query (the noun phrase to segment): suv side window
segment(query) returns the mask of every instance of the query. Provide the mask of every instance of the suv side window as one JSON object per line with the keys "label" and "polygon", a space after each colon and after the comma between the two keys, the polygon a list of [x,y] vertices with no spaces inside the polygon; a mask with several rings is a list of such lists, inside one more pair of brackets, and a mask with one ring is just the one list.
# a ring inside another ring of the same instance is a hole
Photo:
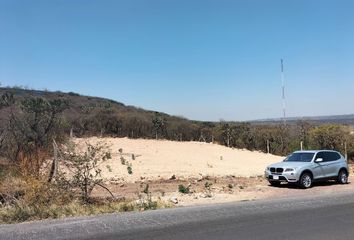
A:
{"label": "suv side window", "polygon": [[325,160],[326,162],[326,157],[325,152],[321,152],[317,153],[315,160],[316,158],[316,160],[320,158],[322,158],[324,162]]}
{"label": "suv side window", "polygon": [[318,154],[317,152],[316,159],[321,158],[322,158],[324,162],[327,162],[332,161],[331,158],[332,160],[331,156],[331,152],[319,152]]}
{"label": "suv side window", "polygon": [[330,157],[330,161],[336,161],[340,159],[341,157],[338,153],[334,152],[328,152]]}

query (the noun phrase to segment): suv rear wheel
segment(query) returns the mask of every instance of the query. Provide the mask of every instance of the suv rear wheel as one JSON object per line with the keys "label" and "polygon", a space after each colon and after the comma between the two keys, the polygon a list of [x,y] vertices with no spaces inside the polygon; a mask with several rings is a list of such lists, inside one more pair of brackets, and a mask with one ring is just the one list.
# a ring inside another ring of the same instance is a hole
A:
{"label": "suv rear wheel", "polygon": [[348,175],[346,171],[345,170],[341,170],[338,175],[337,180],[338,183],[340,184],[344,184],[348,183]]}
{"label": "suv rear wheel", "polygon": [[299,186],[302,188],[306,189],[311,187],[312,185],[312,177],[310,173],[305,172],[305,173],[302,174],[299,181]]}

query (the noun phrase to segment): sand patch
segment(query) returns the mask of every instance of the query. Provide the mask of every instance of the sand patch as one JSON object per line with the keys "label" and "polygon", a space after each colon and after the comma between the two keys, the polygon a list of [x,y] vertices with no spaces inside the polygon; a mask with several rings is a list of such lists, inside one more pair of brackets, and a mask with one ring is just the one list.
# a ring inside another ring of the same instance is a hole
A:
{"label": "sand patch", "polygon": [[[102,138],[93,137],[89,138],[79,138],[74,141],[79,144],[86,142],[93,144],[97,142],[103,142],[109,144],[112,151],[112,158],[101,165],[102,175],[105,179],[117,179],[118,181],[131,182],[145,180],[168,179],[174,175],[178,178],[197,178],[203,176],[222,177],[226,176],[245,177],[263,175],[265,167],[270,164],[281,161],[283,157],[263,153],[255,151],[228,148],[217,144],[204,143],[200,142],[180,142],[161,140],[131,139],[125,138]],[[121,163],[121,156],[132,164],[133,174],[128,174],[127,170],[127,166]]]}

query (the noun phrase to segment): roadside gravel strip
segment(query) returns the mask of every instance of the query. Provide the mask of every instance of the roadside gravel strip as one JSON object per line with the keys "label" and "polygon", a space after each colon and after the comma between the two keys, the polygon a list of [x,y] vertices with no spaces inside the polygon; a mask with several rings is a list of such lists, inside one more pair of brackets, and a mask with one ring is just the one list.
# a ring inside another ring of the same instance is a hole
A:
{"label": "roadside gravel strip", "polygon": [[287,199],[264,200],[192,207],[188,207],[142,212],[136,212],[116,214],[109,214],[90,217],[70,218],[59,220],[50,220],[10,225],[0,225],[0,240],[39,240],[102,239],[204,239],[329,239],[354,239],[354,193],[337,195],[310,196]]}

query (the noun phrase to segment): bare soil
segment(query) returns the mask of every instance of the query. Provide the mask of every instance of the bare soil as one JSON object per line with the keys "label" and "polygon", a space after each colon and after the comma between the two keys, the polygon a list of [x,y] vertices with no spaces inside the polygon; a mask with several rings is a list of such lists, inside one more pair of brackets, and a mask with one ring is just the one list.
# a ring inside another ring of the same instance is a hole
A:
{"label": "bare soil", "polygon": [[[173,198],[178,200],[177,206],[185,206],[203,204],[211,204],[238,201],[248,201],[260,199],[270,199],[299,196],[329,194],[335,194],[343,192],[354,191],[354,177],[349,177],[349,184],[343,185],[338,184],[334,181],[315,183],[311,189],[300,189],[294,184],[282,184],[278,187],[270,186],[267,180],[262,177],[245,178],[243,177],[226,177],[222,178],[192,179],[159,180],[155,181],[150,180],[133,183],[111,184],[107,187],[117,196],[123,197],[129,200],[135,200],[145,194],[144,190],[148,184],[148,191],[154,199],[160,199],[168,202]],[[96,189],[94,195],[98,197],[109,197],[108,193],[101,189]],[[189,188],[189,193],[185,194],[178,192],[179,184]],[[208,190],[206,187],[206,183],[210,186]]]}
{"label": "bare soil", "polygon": [[[153,180],[168,179],[174,175],[178,178],[183,178],[190,179],[208,176],[213,177],[223,177],[227,176],[246,177],[263,175],[265,167],[270,164],[281,161],[283,157],[256,151],[251,151],[243,149],[235,149],[215,144],[200,142],[181,142],[162,140],[134,139],[122,138],[102,138],[93,137],[89,138],[79,138],[75,139],[76,143],[83,147],[85,142],[95,144],[99,142],[107,144],[111,148],[112,158],[102,164],[101,168],[103,177],[108,181],[124,182],[128,183],[139,181],[142,179],[149,180]],[[127,169],[127,165],[122,164],[122,159],[132,164],[133,174],[128,174]]]}

